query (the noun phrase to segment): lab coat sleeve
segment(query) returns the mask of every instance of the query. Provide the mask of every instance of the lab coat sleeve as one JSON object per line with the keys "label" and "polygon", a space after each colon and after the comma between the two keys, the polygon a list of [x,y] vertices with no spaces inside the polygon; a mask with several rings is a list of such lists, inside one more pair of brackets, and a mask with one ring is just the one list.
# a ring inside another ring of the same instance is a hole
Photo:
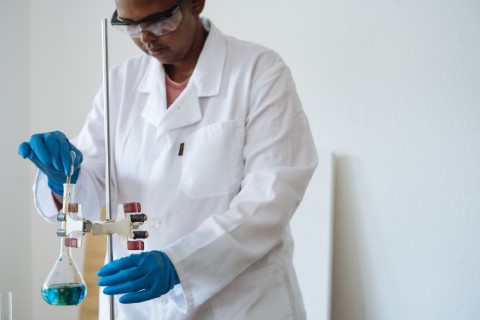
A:
{"label": "lab coat sleeve", "polygon": [[[104,141],[104,133],[102,99],[102,94],[98,93],[94,100],[94,104],[81,131],[77,137],[71,139],[71,143],[75,145],[83,154],[84,160],[81,165],[80,173],[76,183],[75,201],[82,205],[82,210],[84,218],[97,220],[99,216],[101,208],[104,204],[104,176],[105,172],[104,157],[105,152]],[[44,219],[52,223],[57,223],[56,218],[58,211],[54,203],[50,190],[47,185],[48,179],[43,173],[39,172],[36,178],[33,186],[34,200],[37,210]]]}
{"label": "lab coat sleeve", "polygon": [[303,196],[317,163],[317,158],[314,144],[307,120],[303,111],[289,70],[278,56],[265,71],[260,69],[253,76],[249,110],[246,118],[244,156],[244,176],[241,186],[241,190],[231,202],[226,212],[212,216],[202,223],[197,229],[164,250],[174,263],[181,281],[181,288],[176,288],[170,293],[179,308],[187,313],[219,292],[256,261],[265,256],[278,244]]}
{"label": "lab coat sleeve", "polygon": [[43,218],[48,222],[53,224],[58,223],[57,218],[58,210],[56,206],[53,198],[51,189],[48,186],[48,177],[39,170],[38,170],[33,186],[34,203],[38,211]]}

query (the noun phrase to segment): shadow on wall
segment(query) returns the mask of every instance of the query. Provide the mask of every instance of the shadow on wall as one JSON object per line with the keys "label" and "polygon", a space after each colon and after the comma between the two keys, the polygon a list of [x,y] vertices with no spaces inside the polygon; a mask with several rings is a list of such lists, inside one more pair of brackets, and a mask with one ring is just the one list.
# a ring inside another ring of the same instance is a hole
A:
{"label": "shadow on wall", "polygon": [[333,197],[333,191],[334,157],[329,150],[318,150],[318,165],[305,194],[304,198],[292,219],[291,224],[292,233],[295,241],[294,262],[303,298],[308,319],[323,320],[330,320],[331,290],[332,239]]}
{"label": "shadow on wall", "polygon": [[333,235],[332,295],[332,319],[337,320],[367,320],[366,309],[366,303],[367,287],[365,281],[365,274],[367,270],[366,262],[360,254],[366,251],[360,247],[365,243],[364,226],[370,222],[361,220],[362,213],[368,200],[364,197],[369,195],[367,182],[359,158],[344,156],[336,156],[335,169],[335,181],[334,204],[335,209]]}

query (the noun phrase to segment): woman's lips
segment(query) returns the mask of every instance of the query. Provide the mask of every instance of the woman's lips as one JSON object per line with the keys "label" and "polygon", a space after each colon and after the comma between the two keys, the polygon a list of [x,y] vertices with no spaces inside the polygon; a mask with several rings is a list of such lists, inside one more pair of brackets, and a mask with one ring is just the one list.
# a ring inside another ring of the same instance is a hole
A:
{"label": "woman's lips", "polygon": [[154,56],[162,54],[165,50],[166,52],[167,47],[161,47],[159,48],[148,48],[147,50],[150,55]]}

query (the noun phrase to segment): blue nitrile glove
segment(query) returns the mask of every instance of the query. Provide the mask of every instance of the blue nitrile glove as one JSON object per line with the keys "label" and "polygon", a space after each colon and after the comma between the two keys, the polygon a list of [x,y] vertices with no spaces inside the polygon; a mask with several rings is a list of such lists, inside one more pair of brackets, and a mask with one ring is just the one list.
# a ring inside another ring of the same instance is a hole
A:
{"label": "blue nitrile glove", "polygon": [[[71,183],[75,183],[77,179],[80,169],[80,164],[83,159],[82,153],[73,145],[69,141],[67,137],[60,131],[54,131],[54,132],[35,134],[31,136],[30,141],[21,143],[18,149],[19,155],[32,161],[48,178],[48,185],[52,191],[59,195],[63,195],[63,185],[66,181],[67,176],[71,173],[72,167],[72,157],[74,173],[71,179]],[[74,151],[74,158],[71,151]]]}
{"label": "blue nitrile glove", "polygon": [[126,294],[118,300],[122,303],[136,303],[145,301],[159,297],[172,289],[175,285],[180,283],[176,270],[167,255],[160,251],[151,251],[132,255],[112,261],[101,268],[97,273],[100,278],[98,282],[98,286],[106,286],[102,293],[109,295]]}

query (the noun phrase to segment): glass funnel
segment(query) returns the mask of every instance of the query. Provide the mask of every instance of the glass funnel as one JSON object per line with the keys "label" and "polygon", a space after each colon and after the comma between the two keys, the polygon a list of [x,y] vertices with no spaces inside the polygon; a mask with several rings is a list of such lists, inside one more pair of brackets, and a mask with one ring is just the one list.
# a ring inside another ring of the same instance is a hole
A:
{"label": "glass funnel", "polygon": [[[41,290],[43,299],[49,304],[59,306],[77,305],[82,302],[85,297],[87,292],[87,288],[82,276],[77,267],[71,253],[71,249],[68,245],[70,239],[65,236],[60,238],[60,254],[43,285]],[[69,214],[70,209],[74,208],[73,204],[74,199],[75,185],[71,184],[64,184],[64,191],[63,206],[62,213]],[[67,229],[65,220],[62,224],[63,230]]]}

